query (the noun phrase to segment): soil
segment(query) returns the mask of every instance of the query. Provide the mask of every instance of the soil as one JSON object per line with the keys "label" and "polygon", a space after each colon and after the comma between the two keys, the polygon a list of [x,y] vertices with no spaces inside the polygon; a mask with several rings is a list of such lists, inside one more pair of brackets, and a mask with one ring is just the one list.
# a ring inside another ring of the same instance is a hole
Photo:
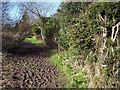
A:
{"label": "soil", "polygon": [[45,49],[38,47],[35,45],[31,43],[28,43],[24,42],[23,44],[22,42],[22,47],[19,49],[13,51],[8,54],[7,52],[7,56],[4,56],[3,54],[2,65],[2,84],[3,88],[53,88],[64,87],[64,86],[66,82],[64,80],[60,79],[59,78],[59,74],[60,72],[50,63],[49,58],[51,54],[50,52],[49,52]]}

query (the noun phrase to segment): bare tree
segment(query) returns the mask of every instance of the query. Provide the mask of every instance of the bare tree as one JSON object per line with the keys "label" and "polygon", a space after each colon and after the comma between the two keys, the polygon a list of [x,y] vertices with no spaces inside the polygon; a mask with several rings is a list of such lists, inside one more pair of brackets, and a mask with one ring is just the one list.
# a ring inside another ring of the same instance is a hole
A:
{"label": "bare tree", "polygon": [[13,6],[10,2],[1,2],[1,6],[2,14],[1,13],[2,17],[1,21],[2,19],[2,24],[4,24],[12,21],[11,17],[10,19],[9,11],[13,8],[14,4]]}
{"label": "bare tree", "polygon": [[55,7],[51,2],[47,3],[49,2],[27,2],[23,4],[24,7],[22,8],[26,8],[29,12],[29,14],[32,19],[33,20],[35,20],[32,22],[38,23],[38,26],[41,31],[41,36],[44,41],[44,37],[42,31],[43,33],[42,29],[43,31],[43,18],[41,17],[46,17],[47,16],[51,13],[52,13]]}
{"label": "bare tree", "polygon": [[50,2],[49,3],[47,2],[26,2],[28,3],[24,3],[24,5],[27,9],[28,10],[36,17],[36,16],[40,18],[42,16],[46,17],[48,14],[52,12],[55,6]]}
{"label": "bare tree", "polygon": [[[16,23],[16,21],[12,22],[9,22],[8,18],[7,20],[7,16],[9,16],[9,12],[11,11],[8,11],[12,9],[6,4],[8,3],[2,3],[5,4],[4,8],[2,7],[3,12],[4,10],[3,14],[4,18],[3,16],[2,19],[5,20],[7,21],[2,24],[5,24],[3,28],[2,35],[2,43],[3,41],[2,46],[3,53],[5,49],[6,50],[12,47],[13,48],[16,46],[20,45],[20,44],[29,34],[31,30],[30,26],[29,25],[29,17],[27,13],[27,10],[22,10],[25,12],[21,13],[21,17],[18,17],[19,21],[17,25]],[[16,26],[15,27],[11,26],[12,23],[16,24]],[[5,8],[9,7],[8,8],[8,9]],[[20,13],[19,11],[18,13]]]}

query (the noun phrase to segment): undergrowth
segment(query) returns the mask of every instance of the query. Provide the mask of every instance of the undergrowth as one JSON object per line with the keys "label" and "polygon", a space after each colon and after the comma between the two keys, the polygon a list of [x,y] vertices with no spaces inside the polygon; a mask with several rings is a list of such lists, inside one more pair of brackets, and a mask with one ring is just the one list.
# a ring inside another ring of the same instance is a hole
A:
{"label": "undergrowth", "polygon": [[78,65],[79,63],[75,57],[76,57],[78,56],[74,56],[67,52],[60,52],[62,53],[52,55],[50,58],[51,61],[53,65],[57,67],[62,73],[60,73],[60,77],[66,77],[68,81],[67,82],[65,87],[68,88],[88,88],[87,75],[86,71],[84,67],[81,67],[81,65]]}

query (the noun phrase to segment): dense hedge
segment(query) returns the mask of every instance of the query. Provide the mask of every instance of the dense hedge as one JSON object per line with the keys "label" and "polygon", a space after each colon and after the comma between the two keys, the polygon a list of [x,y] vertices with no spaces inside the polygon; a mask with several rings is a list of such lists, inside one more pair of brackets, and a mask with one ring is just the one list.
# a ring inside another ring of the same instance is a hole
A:
{"label": "dense hedge", "polygon": [[[82,2],[76,3],[72,2],[66,3],[68,2],[62,2],[58,11],[58,17],[60,20],[60,24],[59,22],[60,28],[58,40],[58,43],[61,47],[62,49],[66,50],[72,54],[73,56],[78,55],[79,55],[79,62],[84,61],[84,65],[87,70],[88,75],[90,83],[89,82],[89,87],[104,87],[108,88],[113,87],[119,87],[120,83],[118,79],[119,73],[118,74],[119,68],[118,70],[119,64],[120,66],[119,59],[120,59],[118,54],[120,54],[119,46],[120,44],[120,39],[119,35],[120,33],[119,29],[117,29],[117,26],[119,26],[120,20],[120,13],[119,15],[120,9],[120,2],[100,2],[86,3]],[[76,7],[77,11],[75,10],[74,12],[74,7]],[[115,38],[115,41],[112,39]],[[115,36],[115,32],[117,33]],[[116,27],[115,29],[113,28]]]}

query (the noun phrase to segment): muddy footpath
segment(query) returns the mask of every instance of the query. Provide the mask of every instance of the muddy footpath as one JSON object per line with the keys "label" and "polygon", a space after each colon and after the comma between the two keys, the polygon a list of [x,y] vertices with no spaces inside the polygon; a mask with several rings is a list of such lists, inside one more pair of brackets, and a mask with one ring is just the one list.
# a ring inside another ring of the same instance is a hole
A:
{"label": "muddy footpath", "polygon": [[56,67],[53,66],[49,60],[51,53],[49,52],[45,49],[39,47],[31,43],[25,43],[25,41],[22,45],[22,47],[12,52],[8,53],[4,55],[3,54],[2,61],[2,87],[5,88],[55,88],[64,87],[65,83],[64,84],[64,80],[60,79],[59,76],[60,71],[57,70]]}

